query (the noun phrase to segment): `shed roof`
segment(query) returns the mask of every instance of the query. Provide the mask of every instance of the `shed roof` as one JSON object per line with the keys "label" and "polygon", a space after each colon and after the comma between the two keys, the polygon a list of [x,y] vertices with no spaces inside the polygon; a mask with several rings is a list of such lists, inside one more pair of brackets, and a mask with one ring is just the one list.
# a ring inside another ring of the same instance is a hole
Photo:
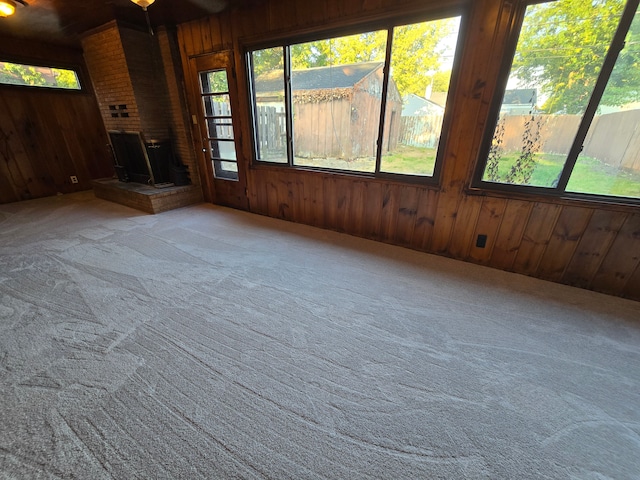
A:
{"label": "shed roof", "polygon": [[[369,62],[363,63],[324,67],[318,67],[301,70],[292,70],[292,87],[298,90],[309,90],[353,87],[360,81],[370,74],[383,66],[383,62]],[[255,84],[257,93],[275,92],[283,89],[283,72],[280,70],[263,74],[257,77]]]}
{"label": "shed roof", "polygon": [[411,93],[407,95],[403,98],[403,103],[402,116],[419,116],[426,115],[432,112],[443,112],[445,108],[430,100]]}
{"label": "shed roof", "polygon": [[509,89],[505,91],[505,92],[502,104],[519,105],[535,105],[537,101],[537,93],[536,89]]}

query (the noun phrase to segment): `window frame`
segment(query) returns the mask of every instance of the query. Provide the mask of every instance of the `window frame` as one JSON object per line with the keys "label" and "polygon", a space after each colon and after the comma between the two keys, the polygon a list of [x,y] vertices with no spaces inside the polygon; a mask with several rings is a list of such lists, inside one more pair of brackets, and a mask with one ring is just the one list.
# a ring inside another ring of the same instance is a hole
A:
{"label": "window frame", "polygon": [[499,121],[501,107],[515,55],[527,8],[533,5],[553,2],[558,0],[521,0],[518,4],[518,10],[515,25],[508,42],[504,57],[479,150],[469,192],[517,194],[529,199],[537,200],[543,197],[558,199],[579,200],[590,202],[619,205],[640,205],[640,198],[566,191],[567,186],[583,147],[583,143],[595,116],[605,90],[620,53],[625,45],[625,39],[639,5],[640,0],[627,0],[614,34],[604,59],[593,90],[580,121],[579,126],[567,155],[556,187],[548,187],[491,182],[483,179],[495,130]]}
{"label": "window frame", "polygon": [[[242,45],[248,100],[248,117],[251,130],[250,140],[251,148],[250,168],[262,167],[279,168],[297,171],[308,171],[405,183],[422,184],[428,186],[439,186],[452,120],[452,108],[462,60],[462,49],[467,31],[469,6],[463,3],[449,8],[409,15],[404,15],[328,28],[314,30],[309,32],[254,42],[248,41]],[[297,165],[293,163],[293,125],[290,57],[288,51],[292,45],[370,32],[375,30],[387,30],[387,40],[383,72],[383,89],[381,95],[381,109],[378,125],[378,136],[376,142],[375,173],[318,166]],[[456,41],[455,54],[453,59],[447,99],[444,112],[442,126],[432,175],[403,174],[379,171],[382,160],[380,155],[383,148],[382,133],[384,129],[389,78],[389,69],[391,57],[393,32],[395,27],[445,19],[460,16],[459,30]],[[285,105],[287,133],[287,162],[271,162],[258,159],[258,133],[255,127],[257,117],[254,86],[255,82],[252,56],[252,52],[270,48],[283,48]]]}

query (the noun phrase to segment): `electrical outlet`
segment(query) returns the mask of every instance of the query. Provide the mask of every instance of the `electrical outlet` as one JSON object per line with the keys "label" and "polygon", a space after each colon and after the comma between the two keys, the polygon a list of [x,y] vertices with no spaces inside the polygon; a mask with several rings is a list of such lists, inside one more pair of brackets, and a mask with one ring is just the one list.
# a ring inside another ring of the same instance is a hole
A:
{"label": "electrical outlet", "polygon": [[78,183],[78,179],[77,176],[70,176],[70,180],[72,184],[76,184]]}
{"label": "electrical outlet", "polygon": [[486,246],[487,239],[487,235],[481,234],[480,234],[477,236],[476,247],[481,248],[485,248]]}

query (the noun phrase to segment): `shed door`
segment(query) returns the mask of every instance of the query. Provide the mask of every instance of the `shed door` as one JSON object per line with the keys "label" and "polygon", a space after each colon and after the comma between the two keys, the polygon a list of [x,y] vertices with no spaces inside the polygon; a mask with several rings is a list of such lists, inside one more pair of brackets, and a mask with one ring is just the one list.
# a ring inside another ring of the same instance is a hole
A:
{"label": "shed door", "polygon": [[230,50],[191,59],[191,69],[194,85],[198,95],[198,113],[197,124],[200,143],[199,147],[203,156],[201,167],[206,198],[215,203],[248,210],[248,201],[246,193],[246,164],[241,157],[242,152],[238,135],[239,131],[235,119],[238,114],[237,97],[233,72],[233,57]]}

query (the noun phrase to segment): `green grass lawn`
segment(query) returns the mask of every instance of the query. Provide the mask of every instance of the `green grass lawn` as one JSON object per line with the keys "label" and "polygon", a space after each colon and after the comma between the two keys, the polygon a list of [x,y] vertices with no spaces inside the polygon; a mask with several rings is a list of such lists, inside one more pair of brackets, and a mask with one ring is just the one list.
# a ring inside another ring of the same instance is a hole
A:
{"label": "green grass lawn", "polygon": [[388,173],[395,173],[421,175],[433,175],[437,150],[433,148],[424,148],[399,145],[397,149],[382,156],[381,171]]}
{"label": "green grass lawn", "polygon": [[[607,165],[594,158],[580,157],[575,167],[567,188],[568,192],[574,192],[640,198],[640,173],[622,171]],[[393,152],[385,153],[382,158],[381,172],[418,175],[433,175],[437,149],[423,148],[400,145]],[[562,155],[548,154],[535,154],[536,165],[529,186],[552,187],[562,170],[566,157]],[[301,166],[310,166],[372,173],[375,169],[375,159],[370,157],[348,160],[333,158],[295,158],[295,164]],[[504,178],[517,158],[517,154],[504,155],[500,161],[498,170],[501,178]]]}
{"label": "green grass lawn", "polygon": [[[640,198],[640,173],[623,171],[607,165],[596,159],[589,157],[579,157],[567,187],[568,192],[596,194]],[[565,155],[545,154],[535,154],[536,165],[529,185],[545,187],[552,187],[562,170],[566,157]],[[501,178],[505,176],[517,158],[517,154],[503,156],[500,161],[498,170]]]}
{"label": "green grass lawn", "polygon": [[[387,173],[394,173],[420,175],[432,175],[435,163],[436,150],[434,149],[411,147],[401,145],[393,152],[386,153],[382,156],[381,171]],[[295,165],[300,166],[309,166],[339,170],[346,170],[371,173],[375,172],[375,158],[371,157],[364,157],[348,160],[336,158],[311,158],[295,157]]]}

